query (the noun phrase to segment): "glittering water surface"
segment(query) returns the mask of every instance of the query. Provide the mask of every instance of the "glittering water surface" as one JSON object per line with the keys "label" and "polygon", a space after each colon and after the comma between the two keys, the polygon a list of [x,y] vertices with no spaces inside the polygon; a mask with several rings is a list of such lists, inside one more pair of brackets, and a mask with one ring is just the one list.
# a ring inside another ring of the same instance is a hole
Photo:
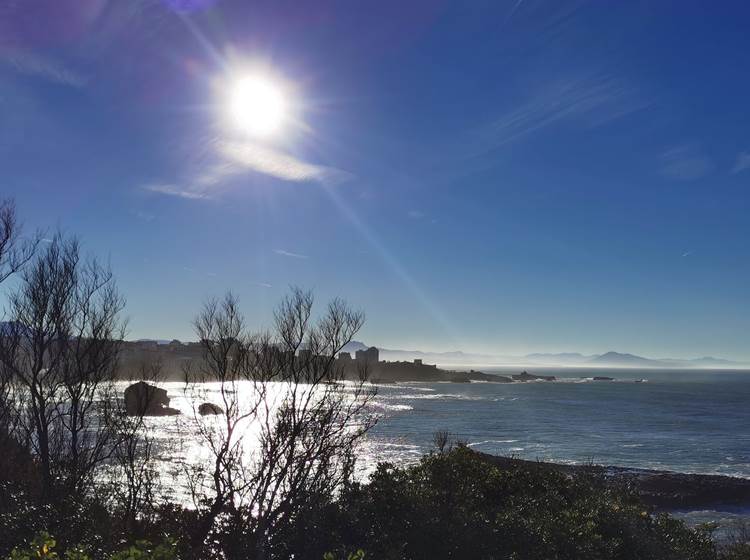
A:
{"label": "glittering water surface", "polygon": [[[379,417],[379,423],[369,434],[359,454],[360,476],[366,476],[379,461],[389,461],[401,464],[413,462],[431,448],[435,430],[446,430],[481,452],[568,463],[594,463],[698,473],[715,473],[750,478],[750,373],[628,370],[544,370],[533,372],[559,376],[559,381],[504,384],[484,383],[459,384],[443,383],[408,383],[379,386],[371,408]],[[209,456],[196,433],[192,411],[195,404],[193,397],[185,395],[181,383],[164,383],[174,406],[184,412],[183,416],[149,419],[158,434],[162,471],[172,477],[177,489],[183,465],[202,461]],[[217,386],[207,383],[201,399],[216,402]],[[617,379],[613,382],[592,380],[593,375],[606,375]]]}
{"label": "glittering water surface", "polygon": [[[429,448],[434,430],[447,430],[476,449],[489,453],[568,463],[594,463],[698,473],[716,473],[750,478],[750,372],[694,372],[627,370],[566,370],[538,372],[557,376],[559,381],[504,384],[415,384],[381,387],[377,399],[384,408],[384,418],[372,433],[372,448],[382,442],[398,446],[391,453],[380,448],[380,453],[401,460],[408,460]],[[614,376],[615,382],[591,380],[594,375]]]}

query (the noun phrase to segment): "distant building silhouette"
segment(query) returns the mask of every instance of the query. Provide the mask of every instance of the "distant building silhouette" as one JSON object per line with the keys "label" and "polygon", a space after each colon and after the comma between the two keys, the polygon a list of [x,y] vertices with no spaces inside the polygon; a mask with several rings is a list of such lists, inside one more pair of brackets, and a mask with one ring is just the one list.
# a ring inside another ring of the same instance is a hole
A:
{"label": "distant building silhouette", "polygon": [[356,351],[355,355],[358,362],[369,363],[379,363],[379,350],[374,346],[364,350],[360,350]]}

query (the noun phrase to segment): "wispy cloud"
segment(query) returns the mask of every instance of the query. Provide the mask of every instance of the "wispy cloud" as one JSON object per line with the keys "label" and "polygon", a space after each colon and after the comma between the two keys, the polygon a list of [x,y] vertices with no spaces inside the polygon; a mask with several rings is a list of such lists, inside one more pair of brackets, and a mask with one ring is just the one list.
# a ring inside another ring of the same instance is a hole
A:
{"label": "wispy cloud", "polygon": [[267,288],[272,288],[273,286],[271,284],[263,282],[256,282],[255,285],[260,287]]}
{"label": "wispy cloud", "polygon": [[516,0],[515,4],[512,7],[509,11],[505,18],[505,22],[507,23],[521,4],[522,4],[523,0]]}
{"label": "wispy cloud", "polygon": [[411,218],[416,220],[421,219],[425,216],[425,212],[418,210],[414,209],[409,211],[408,212],[408,216]]}
{"label": "wispy cloud", "polygon": [[710,159],[706,156],[702,154],[698,148],[692,145],[687,144],[673,147],[667,150],[660,155],[661,167],[661,174],[668,178],[681,181],[691,181],[699,179],[707,175],[712,170],[713,165]]}
{"label": "wispy cloud", "polygon": [[692,251],[689,251],[682,253],[681,257],[685,258],[693,254],[693,252]]}
{"label": "wispy cloud", "polygon": [[184,181],[184,187],[166,183],[150,183],[140,187],[144,190],[156,193],[197,200],[215,198],[222,187],[232,179],[251,173],[260,173],[283,181],[294,182],[317,182],[331,187],[353,178],[350,173],[336,168],[309,163],[282,152],[255,143],[220,140],[212,143],[216,157],[214,161],[203,167]]}
{"label": "wispy cloud", "polygon": [[155,220],[156,216],[153,214],[146,212],[142,211],[138,211],[134,213],[136,217],[137,218],[143,221],[147,222],[151,222]]}
{"label": "wispy cloud", "polygon": [[59,84],[73,87],[80,88],[86,85],[87,81],[84,77],[72,71],[53,59],[36,54],[30,51],[22,50],[0,50],[0,62],[11,68],[21,74],[37,77]]}
{"label": "wispy cloud", "polygon": [[736,174],[746,170],[750,168],[750,152],[742,152],[737,156],[737,160],[734,166],[731,171],[732,174]]}
{"label": "wispy cloud", "polygon": [[201,199],[210,199],[211,197],[207,193],[199,191],[193,186],[186,188],[181,188],[173,185],[165,184],[148,184],[141,187],[144,190],[160,194],[188,199],[192,199],[196,200]]}
{"label": "wispy cloud", "polygon": [[649,106],[651,101],[646,100],[631,86],[611,76],[605,75],[591,78],[564,79],[547,85],[542,91],[492,122],[487,130],[489,149],[493,149],[518,140],[535,132],[567,120],[577,120],[585,126],[594,127],[603,125]]}
{"label": "wispy cloud", "polygon": [[309,256],[281,249],[275,249],[274,252],[278,255],[291,258],[302,259],[308,259]]}
{"label": "wispy cloud", "polygon": [[[351,177],[349,173],[333,168],[305,162],[285,153],[257,144],[249,142],[222,141],[217,144],[218,152],[228,161],[236,165],[235,173],[252,171],[268,175],[285,181],[298,182],[316,181],[326,184],[336,184],[344,181]],[[224,168],[222,172],[231,173],[230,168]]]}

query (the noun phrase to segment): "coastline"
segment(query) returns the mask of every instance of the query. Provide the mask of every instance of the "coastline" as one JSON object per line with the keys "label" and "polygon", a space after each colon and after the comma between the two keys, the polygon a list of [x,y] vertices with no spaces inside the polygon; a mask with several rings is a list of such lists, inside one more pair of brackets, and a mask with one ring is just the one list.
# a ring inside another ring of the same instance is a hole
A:
{"label": "coastline", "polygon": [[750,479],[721,475],[683,473],[664,470],[656,470],[599,465],[570,465],[557,463],[532,461],[477,452],[487,461],[503,468],[534,468],[554,470],[572,474],[587,474],[603,476],[605,484],[630,487],[647,505],[658,511],[668,512],[709,510],[738,512],[737,510],[750,510]]}

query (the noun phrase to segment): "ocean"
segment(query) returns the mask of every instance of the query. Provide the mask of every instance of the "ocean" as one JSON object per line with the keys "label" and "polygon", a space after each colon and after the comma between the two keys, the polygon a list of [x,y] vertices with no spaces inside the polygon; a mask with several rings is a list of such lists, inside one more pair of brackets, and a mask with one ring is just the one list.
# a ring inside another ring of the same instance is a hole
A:
{"label": "ocean", "polygon": [[[443,383],[411,383],[379,386],[376,401],[383,417],[370,436],[369,453],[379,459],[401,462],[413,460],[431,448],[433,432],[444,429],[476,449],[487,453],[563,463],[591,463],[694,473],[719,474],[750,478],[750,372],[741,371],[597,369],[567,369],[539,368],[530,373],[556,376],[559,380],[506,384],[484,383],[459,384]],[[611,376],[615,381],[593,381],[592,376]],[[485,370],[491,373],[509,373],[505,370]]]}
{"label": "ocean", "polygon": [[[413,463],[433,447],[433,434],[439,430],[451,432],[453,437],[482,452],[526,459],[575,464],[598,464],[750,478],[750,371],[728,371],[538,368],[529,373],[557,376],[558,380],[508,384],[488,383],[404,383],[379,385],[372,406],[380,421],[365,439],[359,458],[358,476],[365,479],[380,460],[403,465]],[[210,458],[194,429],[191,399],[184,394],[182,383],[164,383],[174,406],[185,413],[181,416],[150,419],[162,446],[162,471],[173,484],[173,497],[185,499],[179,483],[185,465]],[[679,513],[690,522],[718,521],[724,524],[740,519],[749,520],[747,509],[728,511],[697,511]],[[209,382],[201,398],[210,401],[216,388]],[[518,370],[483,368],[484,372],[508,374]],[[609,376],[615,381],[593,381],[592,376]]]}

